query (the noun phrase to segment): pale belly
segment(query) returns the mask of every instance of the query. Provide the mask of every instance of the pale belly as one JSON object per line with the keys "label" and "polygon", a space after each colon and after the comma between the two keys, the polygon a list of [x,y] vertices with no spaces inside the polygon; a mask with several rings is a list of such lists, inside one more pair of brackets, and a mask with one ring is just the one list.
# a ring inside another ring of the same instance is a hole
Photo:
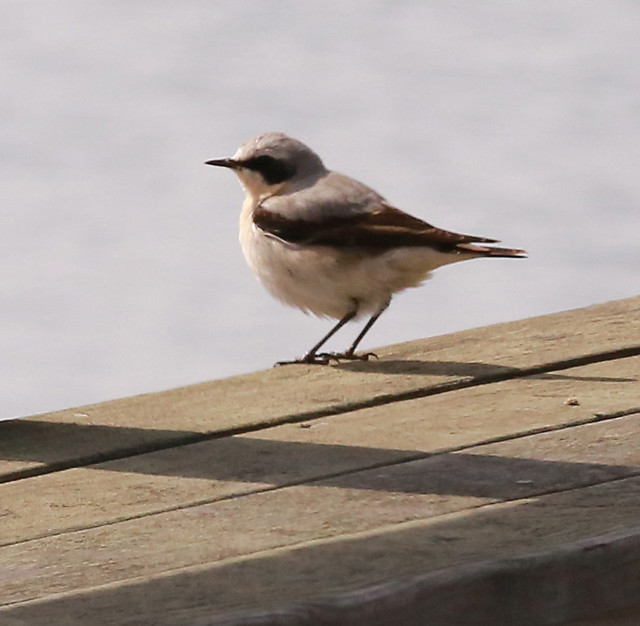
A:
{"label": "pale belly", "polygon": [[433,268],[470,257],[445,254],[426,248],[401,248],[372,255],[362,250],[336,249],[324,246],[299,247],[266,234],[251,223],[241,221],[240,240],[244,255],[249,265],[266,289],[275,297],[285,303],[316,315],[341,318],[348,313],[355,310],[358,316],[377,312],[386,306],[394,293],[419,285],[429,277],[429,273]]}

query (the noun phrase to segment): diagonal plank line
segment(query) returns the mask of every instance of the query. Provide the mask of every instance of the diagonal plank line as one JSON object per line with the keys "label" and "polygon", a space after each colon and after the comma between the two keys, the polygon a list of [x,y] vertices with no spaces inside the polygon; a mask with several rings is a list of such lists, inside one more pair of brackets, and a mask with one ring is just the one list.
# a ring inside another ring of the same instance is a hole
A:
{"label": "diagonal plank line", "polygon": [[[630,409],[595,415],[589,418],[543,427],[538,427],[467,443],[461,445],[404,455],[393,460],[371,463],[354,468],[333,472],[328,472],[267,486],[262,486],[248,489],[239,493],[231,493],[207,498],[203,498],[133,514],[117,516],[111,519],[80,525],[72,525],[56,531],[39,533],[20,539],[0,543],[0,548],[24,544],[43,539],[61,536],[69,533],[86,531],[173,512],[236,499],[259,494],[274,492],[293,487],[323,482],[377,469],[391,467],[425,459],[458,453],[462,453],[490,444],[516,440],[539,434],[559,431],[567,429],[611,420],[640,413],[640,407],[635,407]],[[611,483],[630,478],[640,476],[640,470],[629,469],[623,476],[614,476],[597,480],[591,480],[569,487],[538,489],[526,496],[511,498],[500,498],[495,502],[472,505],[468,510],[540,496],[566,492],[579,488]],[[437,518],[451,513],[444,513],[433,516]]]}
{"label": "diagonal plank line", "polygon": [[[294,424],[348,413],[364,409],[388,405],[401,402],[504,381],[561,371],[571,368],[627,358],[640,355],[640,344],[615,350],[599,352],[524,368],[515,368],[441,383],[403,392],[373,396],[369,399],[332,405],[316,410],[284,415],[278,418],[202,433],[186,433],[169,442],[165,441],[147,442],[130,447],[118,448],[106,452],[90,454],[7,473],[0,477],[0,484],[108,461],[112,461],[178,447],[252,432],[287,424]],[[565,424],[539,428],[522,434],[516,433],[474,444],[491,443],[586,423],[603,419],[611,419],[639,411],[638,407],[611,415],[599,416]]]}

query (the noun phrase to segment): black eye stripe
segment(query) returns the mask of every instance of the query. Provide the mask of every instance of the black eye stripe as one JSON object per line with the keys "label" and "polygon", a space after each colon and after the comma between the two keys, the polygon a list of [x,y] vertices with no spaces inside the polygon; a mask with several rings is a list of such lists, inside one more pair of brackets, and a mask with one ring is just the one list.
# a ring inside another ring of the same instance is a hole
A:
{"label": "black eye stripe", "polygon": [[247,168],[260,173],[268,184],[275,184],[280,183],[293,177],[296,171],[295,167],[290,163],[280,160],[268,155],[262,155],[242,161],[242,165]]}

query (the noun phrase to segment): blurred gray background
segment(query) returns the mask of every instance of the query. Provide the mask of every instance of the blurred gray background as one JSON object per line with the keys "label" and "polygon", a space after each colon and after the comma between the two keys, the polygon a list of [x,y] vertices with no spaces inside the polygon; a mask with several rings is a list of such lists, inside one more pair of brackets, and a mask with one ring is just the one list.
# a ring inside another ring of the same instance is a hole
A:
{"label": "blurred gray background", "polygon": [[[292,1],[118,0],[4,0],[0,5],[0,274],[0,418],[25,415],[252,371],[301,354],[329,328],[331,321],[309,318],[272,300],[246,267],[237,242],[237,221],[243,192],[232,173],[203,166],[205,159],[230,155],[248,137],[268,130],[281,130],[311,145],[331,167],[369,183],[397,206],[441,227],[500,238],[506,245],[527,248],[529,261],[481,260],[441,269],[427,285],[399,296],[362,345],[367,348],[631,296],[640,293],[640,4],[632,0],[461,1],[415,0],[304,3]],[[355,325],[339,335],[332,347],[346,346],[357,332]]]}

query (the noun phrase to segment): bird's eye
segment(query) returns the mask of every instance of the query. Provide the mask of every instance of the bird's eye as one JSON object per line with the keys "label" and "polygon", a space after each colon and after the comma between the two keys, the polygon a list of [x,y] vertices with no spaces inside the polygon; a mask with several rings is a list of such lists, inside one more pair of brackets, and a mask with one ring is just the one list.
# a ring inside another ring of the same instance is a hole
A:
{"label": "bird's eye", "polygon": [[295,166],[283,160],[275,158],[269,155],[260,155],[243,161],[243,166],[247,168],[260,173],[266,182],[271,185],[280,183],[291,178],[295,175]]}

